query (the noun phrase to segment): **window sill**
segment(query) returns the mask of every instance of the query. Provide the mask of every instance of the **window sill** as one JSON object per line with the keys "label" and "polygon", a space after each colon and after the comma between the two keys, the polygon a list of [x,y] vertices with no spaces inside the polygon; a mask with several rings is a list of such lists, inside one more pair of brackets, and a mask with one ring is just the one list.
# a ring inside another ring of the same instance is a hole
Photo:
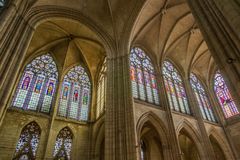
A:
{"label": "window sill", "polygon": [[55,120],[64,121],[62,122],[72,123],[80,125],[86,125],[91,121],[80,121],[72,119],[59,116],[57,116],[56,115]]}
{"label": "window sill", "polygon": [[51,115],[47,113],[35,112],[37,111],[30,110],[26,110],[19,108],[14,107],[10,107],[9,109],[8,107],[8,111],[13,112],[17,112],[18,113],[30,115],[35,116],[49,118],[51,118]]}
{"label": "window sill", "polygon": [[171,112],[175,114],[176,114],[187,117],[193,119],[197,119],[191,114],[189,114],[176,111],[171,109]]}
{"label": "window sill", "polygon": [[229,118],[225,119],[226,121],[226,126],[230,126],[240,122],[240,114],[238,114],[234,116]]}
{"label": "window sill", "polygon": [[142,100],[136,99],[134,97],[134,103],[142,104],[147,106],[150,107],[162,110],[164,110],[163,107],[162,107],[159,105],[150,103]]}
{"label": "window sill", "polygon": [[218,122],[214,122],[203,119],[203,122],[206,123],[217,126],[221,126]]}

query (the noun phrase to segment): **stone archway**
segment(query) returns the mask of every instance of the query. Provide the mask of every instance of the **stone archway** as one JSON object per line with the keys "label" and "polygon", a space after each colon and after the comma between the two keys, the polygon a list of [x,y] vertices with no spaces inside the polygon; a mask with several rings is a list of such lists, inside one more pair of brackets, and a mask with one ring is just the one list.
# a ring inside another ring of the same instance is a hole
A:
{"label": "stone archway", "polygon": [[[182,122],[181,121],[177,127],[176,132],[178,136],[179,147],[180,147],[182,153],[181,155],[183,160],[188,160],[187,158],[193,156],[193,158],[197,159],[199,156],[199,160],[202,159],[206,159],[204,158],[208,155],[205,155],[205,151],[202,145],[201,137],[198,132],[190,122],[184,119]],[[185,147],[185,152],[189,150],[186,150],[187,149],[193,148],[193,150],[196,154],[185,156],[186,158],[184,159],[184,155],[188,154],[190,152],[184,153],[183,150],[184,148],[181,148],[181,144],[182,146],[184,142],[188,144],[188,145],[189,146]],[[195,159],[191,159],[189,160],[194,160]]]}
{"label": "stone archway", "polygon": [[[168,137],[167,130],[164,124],[155,114],[151,112],[146,112],[148,113],[143,114],[138,121],[137,126],[137,130],[139,154],[139,159],[143,160],[141,158],[141,152],[145,151],[144,152],[144,160],[152,160],[171,159],[171,154],[168,149],[169,147],[169,142]],[[144,144],[144,150],[142,150],[141,145]]]}
{"label": "stone archway", "polygon": [[195,143],[192,139],[188,132],[183,128],[180,132],[178,136],[179,144],[181,151],[181,156],[183,160],[199,160],[201,159],[197,147]]}
{"label": "stone archway", "polygon": [[153,125],[149,122],[146,122],[143,127],[141,133],[140,141],[141,140],[140,146],[141,150],[141,155],[140,153],[141,160],[163,160],[163,146],[160,137],[159,137],[157,132]]}
{"label": "stone archway", "polygon": [[213,135],[210,135],[209,138],[212,145],[213,151],[214,151],[215,159],[220,160],[227,160],[223,150],[219,144],[219,143]]}

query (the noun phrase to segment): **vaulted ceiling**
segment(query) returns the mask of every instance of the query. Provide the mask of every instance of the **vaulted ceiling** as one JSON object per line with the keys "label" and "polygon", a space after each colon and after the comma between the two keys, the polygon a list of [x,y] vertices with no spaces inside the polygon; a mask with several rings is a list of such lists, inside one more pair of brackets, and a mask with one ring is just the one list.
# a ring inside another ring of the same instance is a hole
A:
{"label": "vaulted ceiling", "polygon": [[[153,60],[160,66],[162,61],[167,58],[171,60],[182,69],[185,77],[192,71],[207,81],[209,73],[215,64],[207,46],[193,16],[187,4],[186,0],[102,0],[73,0],[69,1],[63,0],[38,0],[32,8],[47,7],[60,7],[79,11],[93,22],[107,35],[113,39],[116,43],[120,43],[124,37],[129,32],[130,45],[137,45],[145,49]],[[46,50],[50,50],[60,53],[57,55],[65,56],[61,52],[59,48],[66,51],[70,58],[68,63],[64,64],[66,68],[77,62],[77,54],[80,60],[82,55],[85,60],[85,64],[89,66],[91,74],[96,75],[98,65],[100,65],[106,55],[105,50],[97,34],[81,23],[68,20],[54,19],[50,19],[37,27],[28,51],[28,55]],[[60,57],[58,62],[63,64]]]}
{"label": "vaulted ceiling", "polygon": [[209,79],[208,78],[208,74],[212,68],[215,64],[207,46],[192,14],[185,0],[170,0],[166,1],[152,0],[148,0],[143,8],[140,13],[136,22],[131,36],[133,43],[139,46],[144,46],[145,50],[149,51],[151,55],[155,59],[157,59],[157,63],[161,66],[161,62],[167,58],[172,60],[177,65],[181,68],[185,77],[191,72],[195,73],[205,80]]}

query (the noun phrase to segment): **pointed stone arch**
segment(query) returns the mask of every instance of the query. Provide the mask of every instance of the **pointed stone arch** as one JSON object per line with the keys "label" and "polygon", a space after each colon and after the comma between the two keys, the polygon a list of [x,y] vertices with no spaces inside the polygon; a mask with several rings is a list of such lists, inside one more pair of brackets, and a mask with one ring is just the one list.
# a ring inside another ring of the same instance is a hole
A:
{"label": "pointed stone arch", "polygon": [[234,158],[233,154],[229,145],[226,139],[221,135],[219,133],[216,129],[212,127],[209,132],[208,135],[211,142],[211,138],[213,138],[217,144],[218,144],[222,151],[225,157],[225,159],[229,160],[233,160]]}
{"label": "pointed stone arch", "polygon": [[140,147],[141,135],[142,131],[145,126],[146,125],[150,126],[152,131],[153,130],[156,131],[158,140],[160,140],[161,144],[162,152],[163,159],[169,159],[167,158],[171,157],[171,153],[169,151],[170,146],[169,141],[169,136],[167,128],[166,128],[164,123],[162,121],[156,114],[151,111],[149,111],[141,116],[138,120],[136,126],[137,139],[138,147]]}
{"label": "pointed stone arch", "polygon": [[97,160],[102,160],[103,157],[104,159],[104,154],[106,153],[102,153],[100,152],[104,151],[105,147],[105,130],[104,117],[102,116],[98,121],[95,127],[94,127],[95,132],[93,132],[93,144],[92,146],[94,150],[94,152],[92,156],[94,157],[91,157]]}
{"label": "pointed stone arch", "polygon": [[178,135],[177,137],[179,142],[179,138],[178,136],[182,133],[180,132],[184,132],[186,135],[186,136],[190,138],[196,147],[197,150],[201,159],[205,159],[203,158],[207,156],[206,154],[205,156],[204,148],[202,144],[201,136],[200,135],[196,129],[194,127],[188,120],[184,119],[178,124],[178,126],[176,128],[176,134]]}

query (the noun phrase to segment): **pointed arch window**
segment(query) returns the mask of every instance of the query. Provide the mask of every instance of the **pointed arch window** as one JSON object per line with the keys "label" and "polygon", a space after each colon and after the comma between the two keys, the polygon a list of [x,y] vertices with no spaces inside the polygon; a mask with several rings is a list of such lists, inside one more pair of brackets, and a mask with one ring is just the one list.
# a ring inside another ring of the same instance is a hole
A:
{"label": "pointed arch window", "polygon": [[212,108],[210,104],[209,100],[204,88],[203,87],[201,83],[198,78],[197,78],[195,74],[191,73],[190,76],[190,83],[193,90],[198,103],[198,105],[201,111],[202,117],[206,120],[214,122],[216,122],[216,119],[213,113]]}
{"label": "pointed arch window", "polygon": [[164,81],[169,103],[171,109],[184,113],[190,114],[190,111],[186,94],[185,89],[183,84],[182,79],[179,73],[175,67],[168,61],[164,61],[162,70],[163,74]]}
{"label": "pointed arch window", "polygon": [[60,101],[58,111],[58,115],[77,120],[84,121],[88,120],[88,114],[90,102],[91,89],[91,85],[88,74],[87,74],[85,69],[81,66],[80,65],[74,67],[68,71],[68,73],[64,76],[64,80],[62,84],[62,87]]}
{"label": "pointed arch window", "polygon": [[104,113],[105,106],[106,92],[107,77],[106,74],[107,67],[106,66],[106,59],[105,59],[100,72],[97,86],[97,105],[96,116],[97,118]]}
{"label": "pointed arch window", "polygon": [[58,75],[57,68],[55,62],[54,62],[52,57],[48,54],[44,55],[43,55],[36,58],[30,63],[25,67],[24,72],[22,76],[18,85],[17,90],[13,99],[13,101],[12,105],[15,107],[20,108],[26,110],[41,111],[39,112],[49,113],[51,108],[53,99],[55,94],[56,87]]}
{"label": "pointed arch window", "polygon": [[220,105],[221,105],[223,112],[225,116],[225,118],[229,118],[235,115],[239,114],[239,112],[234,101],[224,80],[219,70],[215,73],[214,80],[214,90],[217,97]]}
{"label": "pointed arch window", "polygon": [[135,47],[131,49],[130,60],[130,73],[132,85],[132,91],[133,97],[142,100],[146,101],[150,103],[159,104],[159,99],[158,90],[154,68],[149,57],[146,55],[144,51],[139,48]]}
{"label": "pointed arch window", "polygon": [[68,127],[66,127],[62,129],[59,133],[56,139],[54,150],[54,154],[53,152],[54,159],[59,160],[59,159],[70,160],[71,158],[71,151],[72,147],[73,135],[71,131]]}
{"label": "pointed arch window", "polygon": [[33,160],[36,159],[36,154],[40,138],[41,131],[40,128],[36,122],[32,122],[28,124],[23,128],[17,144],[13,159],[16,160],[25,160],[29,159]]}

